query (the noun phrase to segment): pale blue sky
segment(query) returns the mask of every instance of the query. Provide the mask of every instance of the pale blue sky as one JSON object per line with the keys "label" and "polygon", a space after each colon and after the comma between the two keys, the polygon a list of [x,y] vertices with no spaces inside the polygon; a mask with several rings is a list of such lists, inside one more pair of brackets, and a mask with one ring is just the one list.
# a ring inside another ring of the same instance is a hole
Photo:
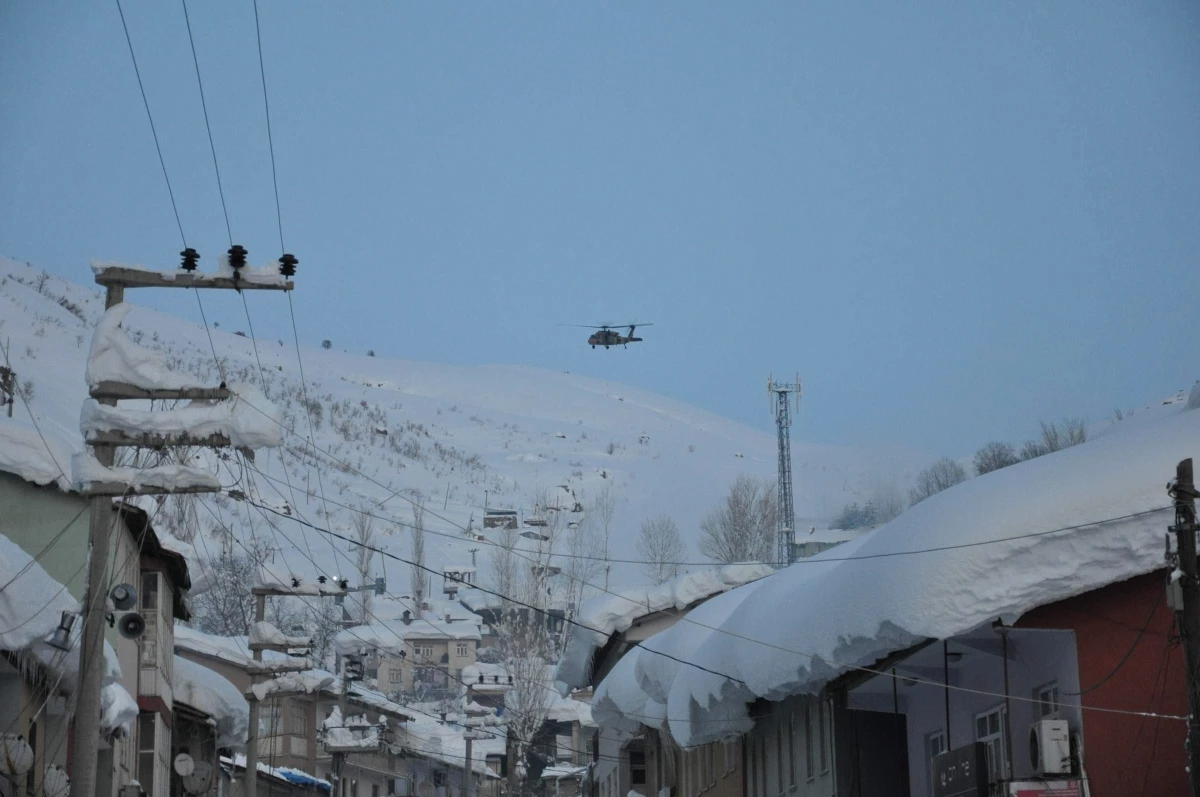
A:
{"label": "pale blue sky", "polygon": [[[260,1],[287,248],[302,260],[295,297],[303,341],[391,356],[454,363],[520,363],[617,379],[769,429],[765,375],[801,371],[807,390],[795,436],[830,443],[892,442],[959,456],[992,438],[1021,440],[1040,419],[1078,413],[1095,419],[1189,385],[1199,376],[1196,261],[1200,244],[1200,11],[1195,2],[823,3],[388,3]],[[85,281],[92,257],[174,266],[181,247],[114,2],[70,3],[2,0],[0,15],[0,253]],[[234,235],[258,263],[279,255],[251,0],[211,0],[190,6]],[[210,265],[228,247],[180,3],[127,0],[125,10],[189,241]],[[644,343],[624,351],[592,351],[583,331],[556,323],[653,321]],[[284,300],[275,295],[249,297],[259,337],[291,339]],[[213,295],[206,306],[225,328],[244,329],[239,302]],[[137,299],[196,319],[194,298],[162,292]]]}

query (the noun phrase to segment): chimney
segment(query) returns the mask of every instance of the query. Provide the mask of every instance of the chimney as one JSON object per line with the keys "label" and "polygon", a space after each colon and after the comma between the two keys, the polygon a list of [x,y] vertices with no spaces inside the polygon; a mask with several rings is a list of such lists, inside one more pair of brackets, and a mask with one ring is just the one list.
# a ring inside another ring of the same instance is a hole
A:
{"label": "chimney", "polygon": [[406,625],[410,625],[412,621],[412,616],[410,610],[404,610],[402,617],[402,622]]}

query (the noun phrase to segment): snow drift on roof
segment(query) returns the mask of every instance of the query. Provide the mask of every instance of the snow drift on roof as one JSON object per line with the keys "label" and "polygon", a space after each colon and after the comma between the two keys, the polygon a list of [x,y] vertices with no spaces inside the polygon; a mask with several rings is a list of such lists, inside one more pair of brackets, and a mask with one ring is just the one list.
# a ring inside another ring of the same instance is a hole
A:
{"label": "snow drift on roof", "polygon": [[480,641],[479,629],[475,624],[462,622],[435,623],[425,620],[413,620],[408,626],[400,622],[356,626],[339,632],[334,639],[335,649],[343,655],[357,653],[361,648],[366,647],[396,656],[406,649],[406,640],[448,639]]}
{"label": "snow drift on roof", "polygon": [[[77,683],[79,670],[79,642],[82,626],[77,617],[70,637],[71,649],[66,654],[46,643],[45,639],[58,627],[63,610],[78,614],[81,607],[64,586],[54,579],[25,551],[6,536],[0,535],[0,586],[8,585],[0,591],[0,628],[8,629],[0,632],[0,649],[28,653],[61,678],[59,685],[67,691],[73,691]],[[114,650],[106,640],[104,649],[105,663],[104,685],[121,680],[121,670]]]}
{"label": "snow drift on roof", "polygon": [[611,634],[627,630],[637,618],[668,609],[682,610],[702,600],[767,576],[774,572],[769,565],[753,563],[728,565],[681,575],[660,585],[628,588],[617,593],[599,595],[584,602],[576,619],[566,651],[559,663],[555,679],[561,694],[588,684],[594,653],[607,642]]}
{"label": "snow drift on roof", "polygon": [[0,416],[0,471],[11,473],[27,481],[40,485],[54,484],[61,490],[70,490],[72,486],[69,476],[73,451],[71,447],[49,434],[45,434],[45,443],[33,424],[20,420]]}
{"label": "snow drift on roof", "polygon": [[[1172,517],[1164,487],[1179,460],[1200,454],[1200,412],[1184,411],[1182,403],[1159,420],[1114,430],[1090,442],[969,480],[924,501],[890,523],[834,549],[798,563],[728,599],[733,606],[711,601],[653,640],[674,650],[692,648],[691,661],[722,675],[687,666],[674,666],[675,673],[654,675],[646,658],[641,674],[660,694],[669,679],[667,712],[673,737],[687,747],[737,734],[747,726],[747,703],[758,697],[775,700],[798,693],[813,693],[835,677],[929,638],[950,638],[1002,617],[1010,623],[1029,610],[1163,567],[1163,534]],[[700,623],[721,629],[708,632]]]}
{"label": "snow drift on roof", "polygon": [[176,702],[185,704],[209,715],[218,725],[218,747],[239,747],[245,744],[249,719],[247,702],[236,686],[214,671],[201,665],[176,655],[174,659],[174,698]]}
{"label": "snow drift on roof", "polygon": [[93,390],[103,382],[117,382],[151,390],[177,390],[189,388],[205,387],[184,373],[173,371],[167,366],[165,357],[137,345],[122,328],[125,318],[137,305],[122,303],[106,310],[95,331],[86,369],[86,382]]}

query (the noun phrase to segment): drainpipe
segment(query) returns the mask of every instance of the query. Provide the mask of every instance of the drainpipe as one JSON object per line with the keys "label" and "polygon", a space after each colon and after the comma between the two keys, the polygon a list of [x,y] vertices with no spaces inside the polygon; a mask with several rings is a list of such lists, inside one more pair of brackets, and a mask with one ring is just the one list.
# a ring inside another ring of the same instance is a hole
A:
{"label": "drainpipe", "polygon": [[1002,641],[1003,669],[1005,705],[1005,723],[1006,741],[1008,748],[1006,757],[1008,774],[1011,779],[1013,773],[1012,758],[1013,753],[1011,721],[1011,710],[1009,680],[1008,653],[1008,628],[1002,624],[998,628],[1001,635]]}
{"label": "drainpipe", "polygon": [[949,675],[949,665],[948,642],[944,640],[943,645],[944,692],[945,719],[946,721],[946,748],[948,752],[953,749],[951,742],[951,729]]}

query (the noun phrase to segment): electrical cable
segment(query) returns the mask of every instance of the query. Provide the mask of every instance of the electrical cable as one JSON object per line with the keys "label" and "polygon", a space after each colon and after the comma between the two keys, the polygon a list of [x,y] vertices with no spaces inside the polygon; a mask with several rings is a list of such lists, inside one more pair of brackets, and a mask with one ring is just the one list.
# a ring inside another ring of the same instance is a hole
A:
{"label": "electrical cable", "polygon": [[255,20],[255,26],[261,77],[262,83],[265,114],[274,192],[281,252],[286,252],[284,241],[281,210],[274,148],[264,62],[260,20],[258,6],[258,0],[254,0],[253,4]]}
{"label": "electrical cable", "polygon": [[1089,693],[1101,687],[1117,674],[1128,661],[1140,643],[1155,615],[1167,588],[1165,586],[1157,595],[1148,616],[1128,649],[1111,671],[1089,687],[1083,688],[1078,692],[1061,692],[1065,695],[1076,697]]}
{"label": "electrical cable", "polygon": [[160,145],[159,138],[154,124],[147,97],[134,52],[130,34],[120,0],[116,0],[116,3],[125,35],[138,84],[149,121],[156,149],[176,221],[185,249],[187,248],[186,239],[183,229],[178,209]]}
{"label": "electrical cable", "polygon": [[[962,692],[993,697],[1008,697],[1013,700],[1032,703],[1037,702],[1033,697],[1007,696],[1001,693],[972,689],[911,676],[897,675],[867,667],[849,665],[848,669],[877,676],[887,677],[909,683],[930,685]],[[710,626],[692,620],[694,625],[748,642],[806,658],[832,666],[837,665],[816,654],[795,650],[724,629]],[[670,654],[647,647],[640,641],[635,641],[631,647],[636,647],[737,683],[745,683],[738,679],[697,664],[680,659]],[[476,586],[479,590],[535,612],[550,616],[546,610],[482,587]],[[1095,706],[1081,706],[1081,709],[1110,713],[1145,717],[1145,713]],[[374,547],[375,552],[434,574],[439,574],[435,570]],[[339,533],[302,521],[305,525],[355,545],[359,543]],[[562,618],[565,622],[600,634],[600,631],[574,619]],[[1186,720],[1185,716],[1161,714],[1150,715],[1169,719]],[[282,517],[286,516],[270,507],[258,505],[262,509]],[[678,620],[688,622],[687,616],[680,616]]]}
{"label": "electrical cable", "polygon": [[187,8],[187,0],[181,0],[198,83],[203,114],[214,165],[221,204],[230,245],[232,248],[233,242],[231,228],[218,162],[216,151],[206,104],[198,58],[190,23],[190,19]]}

